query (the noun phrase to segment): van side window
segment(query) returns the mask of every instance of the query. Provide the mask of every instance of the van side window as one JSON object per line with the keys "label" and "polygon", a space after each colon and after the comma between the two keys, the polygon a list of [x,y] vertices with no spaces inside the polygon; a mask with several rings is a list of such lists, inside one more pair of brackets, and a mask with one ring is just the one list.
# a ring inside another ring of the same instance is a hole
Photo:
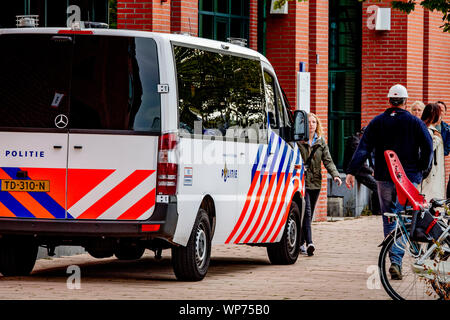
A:
{"label": "van side window", "polygon": [[159,82],[159,73],[156,44],[153,39],[144,38],[80,35],[76,39],[74,52],[69,124],[71,128],[80,129],[125,130],[160,133],[160,96],[156,89]]}
{"label": "van side window", "polygon": [[279,129],[285,127],[285,117],[283,105],[280,93],[278,88],[272,75],[265,71],[264,70],[265,87],[266,97],[268,112],[269,122],[272,130],[279,134]]}
{"label": "van side window", "polygon": [[179,128],[193,134],[198,134],[220,136],[231,138],[245,138],[253,142],[267,143],[267,129],[264,103],[263,82],[260,62],[258,61],[232,55],[209,51],[197,48],[190,48],[174,45],[174,53],[176,62],[179,100]]}

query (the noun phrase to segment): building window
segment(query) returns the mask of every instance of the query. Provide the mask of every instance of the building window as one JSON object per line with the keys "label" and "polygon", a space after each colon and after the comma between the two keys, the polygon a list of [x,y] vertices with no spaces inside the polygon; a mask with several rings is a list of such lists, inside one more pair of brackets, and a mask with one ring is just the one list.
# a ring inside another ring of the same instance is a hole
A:
{"label": "building window", "polygon": [[0,27],[5,28],[12,28],[16,27],[16,15],[39,15],[39,27],[66,27],[68,15],[67,8],[72,5],[76,5],[80,8],[81,20],[84,21],[92,21],[109,23],[109,1],[113,5],[115,1],[101,0],[25,0],[21,1],[14,1],[0,10]]}
{"label": "building window", "polygon": [[221,41],[226,41],[230,37],[247,39],[247,44],[249,40],[249,1],[243,0],[199,0],[199,36],[205,38],[213,39]]}
{"label": "building window", "polygon": [[362,6],[360,2],[351,0],[330,0],[329,15],[329,107],[328,117],[329,121],[329,139],[330,151],[339,169],[343,167],[344,148],[346,140],[360,128],[361,122],[361,54],[362,32]]}

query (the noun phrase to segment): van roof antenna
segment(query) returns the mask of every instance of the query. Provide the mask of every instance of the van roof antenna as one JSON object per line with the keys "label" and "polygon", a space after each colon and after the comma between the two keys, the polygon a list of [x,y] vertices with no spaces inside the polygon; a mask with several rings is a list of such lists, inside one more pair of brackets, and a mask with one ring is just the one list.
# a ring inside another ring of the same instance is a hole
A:
{"label": "van roof antenna", "polygon": [[31,28],[38,27],[39,21],[39,15],[17,15],[16,18],[16,27],[19,28]]}
{"label": "van roof antenna", "polygon": [[229,43],[239,45],[245,47],[247,46],[247,39],[243,38],[229,37],[227,39]]}

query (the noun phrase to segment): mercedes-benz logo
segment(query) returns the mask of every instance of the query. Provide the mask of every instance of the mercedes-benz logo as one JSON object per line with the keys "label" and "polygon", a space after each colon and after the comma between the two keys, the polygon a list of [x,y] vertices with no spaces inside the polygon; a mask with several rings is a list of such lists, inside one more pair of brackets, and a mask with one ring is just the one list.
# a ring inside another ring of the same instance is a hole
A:
{"label": "mercedes-benz logo", "polygon": [[68,124],[68,117],[66,115],[62,114],[58,115],[57,115],[55,119],[55,124],[57,128],[65,128]]}

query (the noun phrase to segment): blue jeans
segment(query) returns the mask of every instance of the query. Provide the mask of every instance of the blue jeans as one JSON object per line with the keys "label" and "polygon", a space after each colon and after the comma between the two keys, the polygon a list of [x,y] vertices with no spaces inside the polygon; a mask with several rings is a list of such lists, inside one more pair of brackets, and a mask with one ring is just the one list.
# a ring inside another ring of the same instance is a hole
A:
{"label": "blue jeans", "polygon": [[[380,209],[382,214],[386,213],[384,212],[395,213],[401,211],[403,208],[398,202],[395,186],[393,182],[383,181],[377,181],[377,188],[380,204]],[[400,266],[402,265],[402,259],[404,254],[404,250],[394,245],[393,245],[389,255],[390,257],[391,263],[394,263]],[[382,217],[383,221],[383,226],[384,236],[386,237],[389,233],[395,229],[396,222],[383,215]],[[400,245],[400,241],[396,244]]]}

